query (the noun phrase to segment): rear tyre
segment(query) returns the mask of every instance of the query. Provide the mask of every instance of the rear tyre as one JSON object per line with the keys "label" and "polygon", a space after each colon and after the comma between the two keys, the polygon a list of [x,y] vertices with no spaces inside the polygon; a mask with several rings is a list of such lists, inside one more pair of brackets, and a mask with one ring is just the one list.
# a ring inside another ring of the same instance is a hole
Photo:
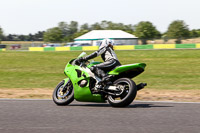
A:
{"label": "rear tyre", "polygon": [[108,102],[112,105],[110,106],[117,107],[125,107],[129,105],[135,98],[137,93],[137,88],[135,82],[128,78],[121,78],[117,80],[114,83],[114,85],[119,86],[121,86],[118,88],[122,88],[120,94],[121,95],[115,96],[109,95],[108,98]]}
{"label": "rear tyre", "polygon": [[74,95],[73,86],[72,82],[69,80],[65,88],[62,87],[64,87],[63,84],[64,86],[64,81],[61,81],[54,90],[53,94],[52,98],[53,96],[53,101],[58,105],[62,106],[70,104],[74,99]]}

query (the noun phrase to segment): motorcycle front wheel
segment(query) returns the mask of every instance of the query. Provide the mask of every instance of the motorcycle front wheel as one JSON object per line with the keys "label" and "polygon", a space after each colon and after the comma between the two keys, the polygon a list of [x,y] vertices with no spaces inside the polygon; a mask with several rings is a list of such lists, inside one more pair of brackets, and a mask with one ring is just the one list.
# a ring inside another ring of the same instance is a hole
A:
{"label": "motorcycle front wheel", "polygon": [[121,78],[119,79],[115,81],[114,80],[114,85],[120,88],[121,90],[120,94],[116,94],[116,96],[110,95],[108,97],[108,102],[109,102],[111,106],[116,107],[125,107],[129,105],[135,98],[137,93],[137,88],[135,82],[128,78]]}
{"label": "motorcycle front wheel", "polygon": [[58,84],[54,90],[53,94],[52,98],[53,96],[53,101],[58,105],[62,106],[70,104],[74,99],[74,94],[72,81],[71,83],[70,79],[64,88],[64,81],[62,81]]}

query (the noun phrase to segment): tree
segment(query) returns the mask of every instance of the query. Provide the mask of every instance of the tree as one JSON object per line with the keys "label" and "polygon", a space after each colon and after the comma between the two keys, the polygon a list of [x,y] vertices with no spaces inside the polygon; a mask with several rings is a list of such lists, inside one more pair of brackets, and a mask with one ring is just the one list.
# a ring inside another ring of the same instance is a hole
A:
{"label": "tree", "polygon": [[184,38],[189,37],[189,31],[188,24],[187,26],[183,20],[177,20],[175,21],[174,21],[169,25],[167,33],[167,36],[171,38],[175,38],[177,40],[174,42],[178,43],[181,43],[181,39]]}
{"label": "tree", "polygon": [[92,24],[91,27],[92,30],[103,30],[100,24],[98,23],[94,23],[96,24]]}
{"label": "tree", "polygon": [[14,37],[10,34],[6,37],[7,39],[5,40],[9,41],[13,41],[14,39]]}
{"label": "tree", "polygon": [[61,41],[72,41],[73,39],[73,35],[78,32],[78,22],[74,21],[71,21],[70,24],[68,24],[65,22],[61,22],[58,24],[58,28],[62,31],[62,36],[63,40]]}
{"label": "tree", "polygon": [[28,38],[24,35],[19,35],[18,38],[20,41],[28,41],[26,39]]}
{"label": "tree", "polygon": [[35,40],[34,38],[34,41],[42,41],[43,40],[43,36],[45,32],[43,31],[38,31],[34,36]]}
{"label": "tree", "polygon": [[4,35],[3,34],[3,30],[0,26],[0,44],[2,39],[3,41]]}
{"label": "tree", "polygon": [[80,29],[81,31],[84,30],[88,30],[89,32],[90,28],[88,24],[89,23],[84,23],[86,24],[81,25]]}
{"label": "tree", "polygon": [[122,30],[127,32],[133,34],[134,30],[134,26],[130,24],[129,25],[125,25],[122,23],[113,23],[112,21],[108,21],[104,20],[99,23],[96,23],[92,24],[90,29],[93,30]]}
{"label": "tree", "polygon": [[71,35],[72,35],[78,31],[78,22],[74,21],[71,21],[69,25],[70,36]]}
{"label": "tree", "polygon": [[62,32],[62,34],[63,38],[69,35],[70,34],[69,31],[69,27],[67,23],[65,22],[60,22],[59,21],[58,26]]}
{"label": "tree", "polygon": [[200,29],[196,30],[197,34],[198,32],[198,37],[200,37]]}
{"label": "tree", "polygon": [[35,36],[30,33],[28,36],[28,41],[34,41],[35,38],[33,37]]}
{"label": "tree", "polygon": [[166,34],[165,32],[162,36],[163,42],[164,44],[167,43],[167,42],[169,39],[167,35]]}
{"label": "tree", "polygon": [[141,39],[142,39],[142,44],[147,44],[147,42],[145,41],[156,38],[160,38],[161,36],[161,34],[151,22],[147,21],[143,21],[139,22],[135,27],[135,31],[134,34]]}
{"label": "tree", "polygon": [[63,38],[62,37],[62,32],[60,28],[56,27],[52,28],[51,28],[47,30],[44,34],[43,39],[45,42],[61,42]]}
{"label": "tree", "polygon": [[199,37],[199,33],[198,30],[193,29],[193,30],[190,31],[190,37],[192,38]]}

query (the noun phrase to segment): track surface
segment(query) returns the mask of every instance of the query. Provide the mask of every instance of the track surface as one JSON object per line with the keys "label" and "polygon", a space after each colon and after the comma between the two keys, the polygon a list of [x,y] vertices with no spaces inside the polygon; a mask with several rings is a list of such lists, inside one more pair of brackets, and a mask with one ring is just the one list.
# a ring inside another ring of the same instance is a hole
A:
{"label": "track surface", "polygon": [[94,133],[98,132],[105,133],[109,132],[122,133],[189,133],[200,133],[200,103],[174,103],[152,102],[135,102],[127,108],[113,108],[108,104],[100,104],[88,103],[74,102],[69,106],[57,106],[50,100],[4,100],[0,99],[0,133],[43,133],[41,132],[50,133],[68,133],[79,132],[83,133],[87,133],[89,132]]}

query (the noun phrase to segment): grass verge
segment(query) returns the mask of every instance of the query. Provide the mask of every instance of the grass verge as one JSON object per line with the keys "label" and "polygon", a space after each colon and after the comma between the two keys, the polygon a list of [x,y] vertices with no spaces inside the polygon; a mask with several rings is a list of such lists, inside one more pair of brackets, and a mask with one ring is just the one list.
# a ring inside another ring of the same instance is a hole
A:
{"label": "grass verge", "polygon": [[[130,64],[139,62],[143,62],[147,64],[145,72],[133,79],[137,83],[144,82],[149,83],[146,89],[158,91],[161,90],[175,90],[179,91],[192,90],[196,90],[198,93],[200,89],[200,60],[200,50],[156,50],[142,51],[136,50],[134,51],[116,51],[117,56],[122,64]],[[0,89],[6,88],[10,91],[8,95],[12,93],[13,90],[22,89],[31,90],[35,88],[40,88],[46,90],[53,90],[54,88],[65,76],[63,73],[64,68],[66,64],[69,60],[78,56],[82,52],[78,51],[74,52],[73,51],[65,52],[23,52],[8,51],[4,52],[0,52]],[[101,62],[100,56],[94,60],[100,60]]]}

